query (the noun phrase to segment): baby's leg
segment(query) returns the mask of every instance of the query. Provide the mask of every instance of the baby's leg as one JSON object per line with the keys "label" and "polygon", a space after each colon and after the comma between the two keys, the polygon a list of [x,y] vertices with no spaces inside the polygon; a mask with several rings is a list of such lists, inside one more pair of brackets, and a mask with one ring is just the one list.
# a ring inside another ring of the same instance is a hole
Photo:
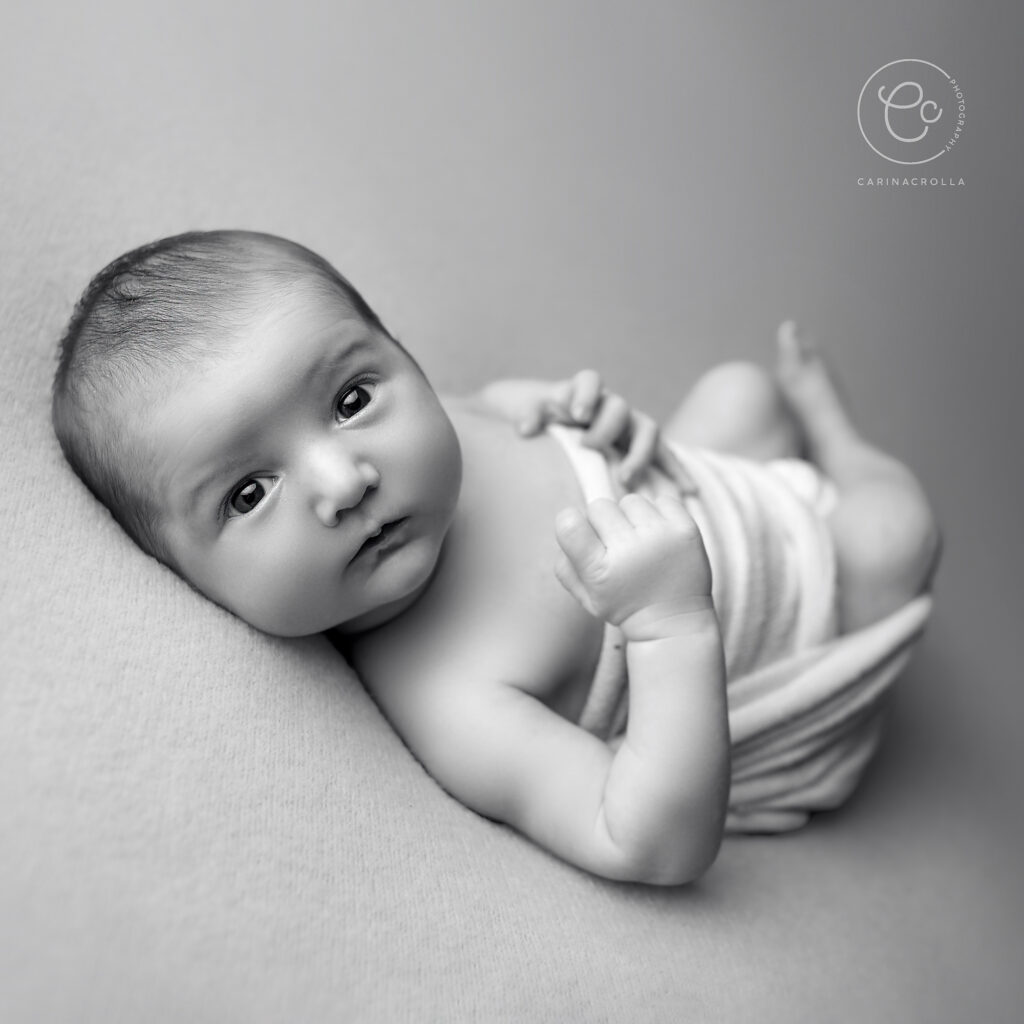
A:
{"label": "baby's leg", "polygon": [[792,324],[784,324],[779,333],[778,381],[802,427],[810,457],[836,485],[840,496],[829,523],[836,545],[839,575],[841,629],[847,633],[884,617],[927,588],[937,565],[940,551],[940,535],[931,507],[918,481],[902,463],[868,444],[857,432],[840,401],[824,363],[807,341],[797,336]]}
{"label": "baby's leg", "polygon": [[661,432],[666,439],[684,445],[708,448],[761,461],[800,454],[802,446],[802,432],[775,378],[767,371],[753,363],[731,362],[715,367],[699,378],[673,415],[662,425]]}

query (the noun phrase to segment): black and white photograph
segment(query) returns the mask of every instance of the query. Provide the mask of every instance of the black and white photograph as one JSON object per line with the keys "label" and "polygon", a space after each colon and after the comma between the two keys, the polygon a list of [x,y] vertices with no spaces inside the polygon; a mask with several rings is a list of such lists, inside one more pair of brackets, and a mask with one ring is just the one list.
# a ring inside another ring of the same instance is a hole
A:
{"label": "black and white photograph", "polygon": [[362,1024],[1017,1023],[1024,1014],[1024,742],[1021,323],[1022,9],[1010,3],[615,0],[185,0],[9,1],[0,6],[0,453],[0,1019],[6,1024]]}

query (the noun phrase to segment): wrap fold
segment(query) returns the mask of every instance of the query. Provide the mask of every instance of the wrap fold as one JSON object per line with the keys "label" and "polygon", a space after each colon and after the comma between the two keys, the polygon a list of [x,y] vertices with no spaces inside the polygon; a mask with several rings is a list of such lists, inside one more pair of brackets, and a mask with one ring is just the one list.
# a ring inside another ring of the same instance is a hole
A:
{"label": "wrap fold", "polygon": [[[727,830],[776,833],[800,827],[814,811],[837,807],[852,793],[877,747],[881,735],[885,697],[909,659],[931,613],[931,596],[922,594],[886,618],[843,636],[837,633],[835,550],[825,520],[835,501],[835,487],[810,464],[793,458],[762,464],[703,450],[674,447],[673,451],[699,490],[682,498],[701,531],[712,569],[713,597],[723,636],[732,755],[732,773]],[[593,683],[577,723],[613,744],[625,729],[628,705],[625,646],[618,631],[608,626]],[[578,431],[556,426],[548,430],[562,444],[576,472],[586,501],[623,494],[613,477],[614,460],[580,445]],[[681,497],[668,465],[651,468],[635,490],[652,498],[665,492]]]}

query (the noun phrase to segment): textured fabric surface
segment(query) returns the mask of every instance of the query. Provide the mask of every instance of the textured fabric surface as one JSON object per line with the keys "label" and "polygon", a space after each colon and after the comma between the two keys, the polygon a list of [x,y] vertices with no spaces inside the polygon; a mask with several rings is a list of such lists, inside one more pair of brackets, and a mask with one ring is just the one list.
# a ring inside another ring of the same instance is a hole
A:
{"label": "textured fabric surface", "polygon": [[[790,1],[776,5],[516,3],[54,5],[13,1],[0,12],[0,801],[0,1019],[10,1024],[62,1021],[911,1021],[1015,1020],[1021,996],[1019,534],[1019,375],[1013,375],[1019,258],[992,258],[1018,203],[1014,31],[984,8],[880,2],[829,13]],[[806,318],[831,339],[857,410],[878,439],[918,467],[942,512],[948,546],[932,629],[900,688],[878,760],[852,803],[789,837],[728,839],[713,870],[695,887],[667,891],[605,883],[576,871],[449,800],[415,763],[326,642],[267,639],[210,605],[134,548],[64,467],[47,419],[54,344],[88,276],[127,247],[186,228],[241,226],[283,233],[320,250],[350,276],[442,387],[466,387],[501,374],[561,376],[590,363],[651,412],[666,414],[698,371],[726,356],[760,356],[782,317]],[[852,183],[876,167],[850,121],[862,79],[898,51],[954,64],[974,101],[966,137],[943,167],[969,179],[961,190],[870,194]]]}

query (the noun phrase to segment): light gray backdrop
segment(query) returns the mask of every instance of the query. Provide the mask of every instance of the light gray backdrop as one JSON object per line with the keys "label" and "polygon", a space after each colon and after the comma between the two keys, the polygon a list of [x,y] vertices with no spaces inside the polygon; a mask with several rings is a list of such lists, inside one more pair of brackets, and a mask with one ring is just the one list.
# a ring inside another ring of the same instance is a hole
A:
{"label": "light gray backdrop", "polygon": [[[558,376],[592,364],[636,403],[664,416],[699,372],[725,357],[770,360],[775,325],[790,316],[807,325],[832,355],[856,414],[872,438],[915,465],[940,510],[947,544],[931,634],[898,695],[891,735],[858,807],[931,802],[932,834],[861,835],[866,858],[910,843],[921,865],[914,884],[948,892],[919,902],[921,934],[958,934],[950,948],[978,950],[969,972],[1000,1003],[1020,939],[1021,691],[1022,574],[1021,161],[1020,5],[994,2],[742,3],[448,3],[65,4],[6,3],[0,14],[0,279],[6,399],[45,423],[45,381],[25,352],[55,340],[88,276],[125,248],[188,228],[237,226],[287,234],[322,252],[351,277],[442,388],[465,388],[502,374]],[[963,187],[858,188],[857,177],[904,173],[873,154],[857,132],[858,90],[875,67],[901,56],[934,60],[964,83],[968,120],[961,144],[928,170]],[[3,445],[2,626],[8,661],[45,645],[25,584],[38,568],[21,557],[27,535],[46,530],[47,495]],[[958,968],[953,955],[936,964],[937,980]]]}

